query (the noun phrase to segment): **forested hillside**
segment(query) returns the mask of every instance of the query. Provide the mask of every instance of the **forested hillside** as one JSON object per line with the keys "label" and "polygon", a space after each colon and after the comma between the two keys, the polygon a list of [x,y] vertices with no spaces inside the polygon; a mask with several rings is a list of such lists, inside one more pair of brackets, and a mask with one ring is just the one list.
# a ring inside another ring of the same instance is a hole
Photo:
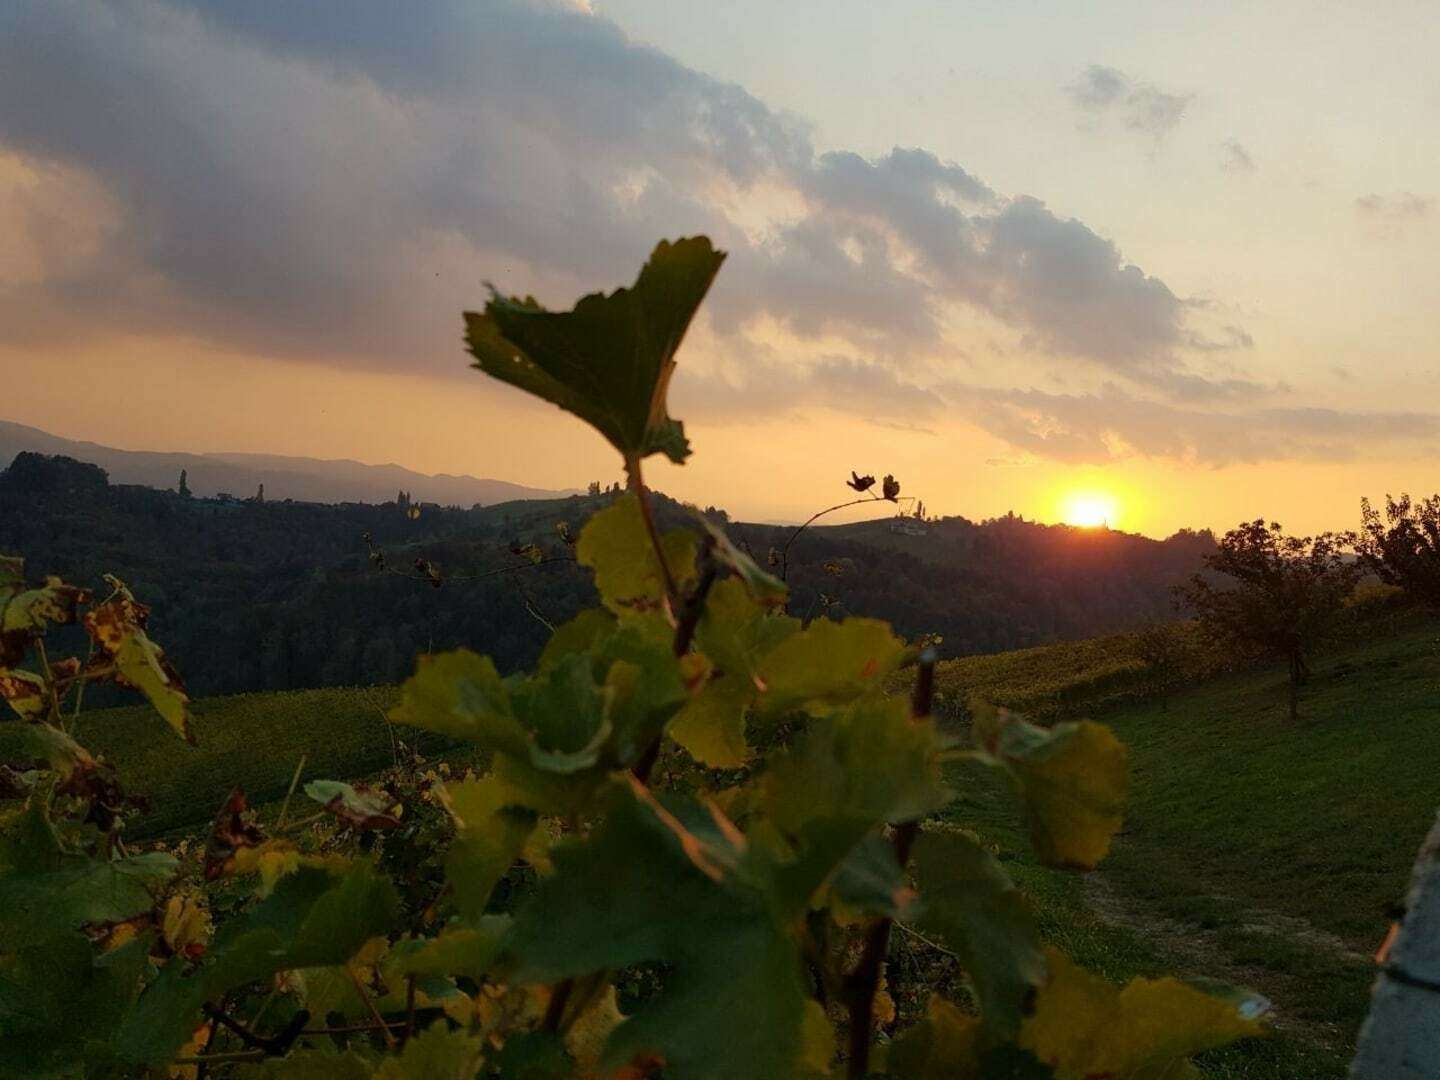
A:
{"label": "forested hillside", "polygon": [[[0,505],[26,512],[0,514],[0,550],[26,557],[35,571],[88,582],[114,572],[151,605],[168,652],[198,694],[398,682],[413,669],[415,653],[467,645],[485,650],[504,671],[530,664],[556,625],[595,599],[589,575],[568,561],[567,541],[609,495],[521,501],[480,508],[199,499],[144,487],[109,484],[102,469],[70,460],[26,454],[0,475]],[[802,616],[861,614],[888,619],[905,635],[940,634],[945,657],[991,652],[1124,630],[1171,612],[1170,587],[1194,571],[1214,540],[1208,533],[1185,533],[1162,542],[1123,533],[1037,524],[1010,517],[979,523],[957,518],[903,524],[883,513],[878,521],[806,530],[790,550],[791,611]],[[731,532],[762,561],[794,530],[738,523]],[[657,495],[657,514],[675,524],[692,511]],[[439,570],[439,588],[414,567],[418,557]],[[363,540],[367,532],[385,564],[377,567]],[[476,579],[514,565],[523,569]]]}

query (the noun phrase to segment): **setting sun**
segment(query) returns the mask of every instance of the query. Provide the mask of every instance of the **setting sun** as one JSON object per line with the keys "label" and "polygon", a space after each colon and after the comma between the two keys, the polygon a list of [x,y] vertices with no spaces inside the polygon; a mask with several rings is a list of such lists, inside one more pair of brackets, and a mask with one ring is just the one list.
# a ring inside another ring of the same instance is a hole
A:
{"label": "setting sun", "polygon": [[1073,492],[1065,497],[1062,503],[1061,518],[1067,524],[1084,527],[1111,526],[1117,518],[1118,504],[1114,496],[1106,492]]}

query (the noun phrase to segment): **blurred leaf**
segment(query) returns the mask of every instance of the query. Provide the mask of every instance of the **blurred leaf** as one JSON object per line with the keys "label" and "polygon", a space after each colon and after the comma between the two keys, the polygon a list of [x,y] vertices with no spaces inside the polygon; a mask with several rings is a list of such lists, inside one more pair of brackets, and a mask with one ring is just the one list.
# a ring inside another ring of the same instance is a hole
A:
{"label": "blurred leaf", "polygon": [[1024,1023],[1018,1043],[1054,1069],[1057,1080],[1084,1080],[1099,1076],[1163,1076],[1192,1054],[1265,1032],[1258,1020],[1246,1018],[1244,1003],[1209,995],[1174,979],[1135,979],[1122,988],[1077,966],[1055,949],[1045,951],[1050,980],[1039,991],[1034,1015]]}
{"label": "blurred leaf", "polygon": [[870,690],[879,689],[910,653],[906,646],[882,620],[850,618],[841,623],[822,618],[784,640],[759,661],[757,675],[762,690],[757,699],[758,708],[772,712],[801,707],[821,709],[839,707]]}
{"label": "blurred leaf", "polygon": [[887,1075],[908,1080],[963,1080],[980,1077],[979,1018],[966,1013],[937,995],[931,995],[925,1019],[901,1033],[888,1048],[885,1059]]}
{"label": "blurred leaf", "polygon": [[446,856],[446,874],[462,917],[473,923],[483,915],[495,886],[519,856],[538,820],[534,810],[516,802],[524,796],[494,775],[446,785],[441,793],[444,804],[456,822],[457,836]]}
{"label": "blurred leaf", "polygon": [[459,1030],[452,1031],[444,1020],[439,1020],[410,1040],[399,1055],[387,1057],[373,1075],[375,1080],[473,1080],[484,1057],[485,1044],[482,1037]]}
{"label": "blurred leaf", "polygon": [[736,546],[729,538],[722,527],[705,514],[697,512],[695,518],[714,541],[715,557],[741,581],[760,605],[767,609],[782,608],[788,595],[787,586],[777,578],[760,568],[749,555]]}
{"label": "blurred leaf", "polygon": [[362,784],[357,787],[340,781],[328,780],[316,780],[305,784],[305,793],[346,825],[356,829],[391,829],[399,826],[400,820],[396,813],[399,808],[396,799],[387,791]]}
{"label": "blurred leaf", "polygon": [[533,301],[508,300],[495,293],[482,313],[466,312],[467,344],[480,370],[561,407],[593,425],[629,462],[659,452],[680,464],[690,453],[681,424],[668,417],[666,399],[676,351],[724,258],[704,236],[659,243],[632,288],[583,297],[570,313],[547,312]]}
{"label": "blurred leaf", "polygon": [[964,833],[953,831],[923,831],[915,841],[912,859],[919,899],[916,912],[905,917],[939,938],[956,953],[975,988],[987,1032],[1004,1039],[1012,1040],[1033,1003],[1036,989],[1047,977],[1038,928],[1030,906],[995,858]]}
{"label": "blurred leaf", "polygon": [[710,682],[682,706],[667,728],[668,734],[697,761],[709,767],[729,769],[742,767],[750,756],[745,737],[746,712],[755,691],[732,677],[724,677]]}
{"label": "blurred leaf", "polygon": [[798,950],[786,927],[774,923],[765,894],[729,869],[744,855],[712,825],[697,834],[690,826],[712,820],[704,810],[689,804],[648,805],[621,790],[604,821],[586,840],[569,839],[555,847],[556,874],[542,881],[533,901],[518,914],[511,944],[518,980],[544,982],[650,961],[668,964],[664,990],[613,1031],[605,1056],[612,1068],[644,1053],[663,1057],[667,1078],[793,1076],[801,1054],[805,993]]}
{"label": "blurred leaf", "polygon": [[[651,544],[638,501],[633,492],[627,492],[608,507],[594,514],[582,529],[576,548],[577,560],[594,571],[596,586],[606,607],[621,618],[652,615],[665,609],[666,597],[661,567]],[[696,536],[687,530],[674,530],[660,537],[669,570],[680,588],[695,577]]]}
{"label": "blurred leaf", "polygon": [[1003,709],[997,709],[974,702],[975,733],[985,759],[1010,773],[1026,806],[1032,841],[1040,858],[1050,865],[1091,870],[1108,852],[1111,839],[1120,826],[1127,783],[1126,751],[1108,727],[1088,721],[1061,723],[1050,729],[1041,728]]}
{"label": "blurred leaf", "polygon": [[21,718],[28,721],[37,721],[45,716],[49,708],[49,697],[45,680],[40,676],[25,670],[13,669],[0,669],[0,695]]}
{"label": "blurred leaf", "polygon": [[512,712],[509,693],[489,657],[478,655],[466,648],[450,652],[420,656],[416,673],[403,684],[400,704],[390,711],[389,718],[396,723],[417,727],[473,742],[520,757],[529,755],[529,736]]}

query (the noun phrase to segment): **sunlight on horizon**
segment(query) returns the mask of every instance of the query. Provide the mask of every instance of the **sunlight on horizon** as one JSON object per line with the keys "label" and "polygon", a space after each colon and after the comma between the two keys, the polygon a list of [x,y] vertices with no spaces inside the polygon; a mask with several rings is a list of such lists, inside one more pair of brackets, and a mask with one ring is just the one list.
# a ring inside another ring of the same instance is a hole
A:
{"label": "sunlight on horizon", "polygon": [[1065,495],[1061,503],[1060,518],[1066,524],[1082,527],[1116,527],[1119,514],[1119,504],[1115,496],[1107,492],[1093,491],[1076,491]]}

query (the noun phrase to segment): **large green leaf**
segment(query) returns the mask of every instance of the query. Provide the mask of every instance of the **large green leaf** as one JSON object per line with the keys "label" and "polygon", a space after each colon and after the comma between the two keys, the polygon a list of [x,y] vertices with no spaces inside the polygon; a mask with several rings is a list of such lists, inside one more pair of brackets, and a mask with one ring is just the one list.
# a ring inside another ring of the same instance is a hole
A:
{"label": "large green leaf", "polygon": [[544,399],[592,424],[629,462],[659,452],[680,464],[690,452],[681,424],[668,417],[666,397],[677,348],[724,258],[704,236],[658,244],[633,287],[582,298],[571,312],[548,312],[532,300],[505,299],[495,292],[483,313],[465,313],[467,344],[479,370]]}
{"label": "large green leaf", "polygon": [[456,823],[457,835],[446,857],[446,873],[457,906],[465,919],[474,922],[483,915],[495,886],[519,856],[538,821],[534,810],[520,803],[526,796],[508,785],[500,777],[492,776],[445,785],[444,800]]}
{"label": "large green leaf", "polygon": [[[596,586],[606,607],[622,618],[654,616],[663,610],[666,598],[662,569],[646,528],[638,498],[628,491],[605,509],[593,515],[582,530],[576,548],[577,560],[594,571]],[[674,530],[660,538],[666,564],[677,585],[682,588],[695,577],[696,535],[688,530]]]}
{"label": "large green leaf", "polygon": [[975,731],[982,760],[1007,770],[1025,803],[1032,841],[1040,858],[1051,865],[1090,870],[1107,855],[1112,837],[1120,827],[1127,782],[1126,749],[1106,726],[1087,721],[1061,723],[1050,729],[1038,727],[1007,711],[974,703]]}
{"label": "large green leaf", "polygon": [[667,969],[663,991],[616,1028],[609,1041],[606,1059],[615,1066],[644,1053],[664,1058],[667,1078],[794,1076],[801,1053],[805,997],[799,952],[786,927],[775,922],[765,891],[734,868],[744,859],[743,840],[716,827],[704,808],[673,802],[663,809],[620,790],[603,825],[587,838],[567,841],[554,849],[555,872],[518,916],[511,944],[518,981],[546,982],[649,961],[665,962]]}
{"label": "large green leaf", "polygon": [[420,656],[416,673],[403,684],[400,703],[388,714],[392,721],[471,741],[488,748],[522,757],[528,754],[529,738],[524,728],[512,713],[509,692],[489,657],[479,655],[467,649],[459,649],[451,652]]}
{"label": "large green leaf", "polygon": [[946,943],[959,957],[977,993],[987,1033],[1012,1040],[1047,973],[1039,933],[1031,908],[995,858],[967,835],[954,830],[922,832],[915,842],[912,858],[919,899],[917,910],[907,916]]}
{"label": "large green leaf", "polygon": [[28,807],[0,840],[0,941],[23,940],[79,929],[83,924],[122,922],[151,909],[155,902],[154,893],[178,871],[175,858],[159,851],[110,861],[64,850],[42,802],[34,797]]}

